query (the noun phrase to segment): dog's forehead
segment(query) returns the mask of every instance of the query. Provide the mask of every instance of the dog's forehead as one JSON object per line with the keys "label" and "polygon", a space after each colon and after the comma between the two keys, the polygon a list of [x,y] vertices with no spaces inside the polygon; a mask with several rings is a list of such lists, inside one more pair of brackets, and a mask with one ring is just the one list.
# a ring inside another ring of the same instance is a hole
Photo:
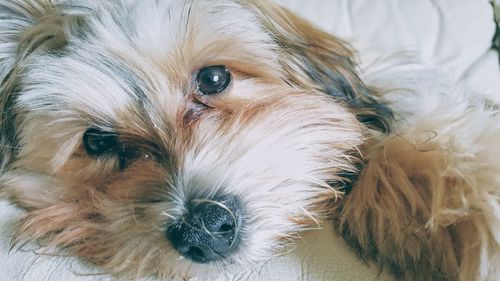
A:
{"label": "dog's forehead", "polygon": [[[69,117],[85,116],[107,123],[112,123],[122,118],[132,118],[140,113],[137,108],[146,102],[158,109],[164,109],[163,116],[176,114],[175,109],[184,103],[184,95],[191,90],[194,75],[199,68],[213,64],[227,64],[231,66],[247,63],[271,70],[277,68],[275,49],[272,39],[262,28],[253,12],[237,1],[212,1],[208,0],[186,1],[129,0],[118,3],[114,1],[92,2],[94,6],[86,7],[85,21],[78,32],[69,36],[68,45],[60,52],[47,53],[32,59],[23,80],[26,88],[20,98],[21,103],[29,106],[31,112],[61,112]],[[64,9],[80,9],[69,5]]]}

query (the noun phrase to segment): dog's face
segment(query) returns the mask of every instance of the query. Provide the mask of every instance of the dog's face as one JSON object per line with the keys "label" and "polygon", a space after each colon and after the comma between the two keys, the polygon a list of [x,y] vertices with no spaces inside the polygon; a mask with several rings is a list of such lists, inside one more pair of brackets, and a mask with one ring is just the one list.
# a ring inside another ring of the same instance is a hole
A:
{"label": "dog's face", "polygon": [[2,130],[0,187],[4,195],[28,212],[20,223],[16,240],[35,239],[48,249],[62,249],[99,266],[109,273],[121,276],[136,277],[145,275],[176,276],[207,274],[216,269],[235,269],[265,260],[281,252],[298,231],[315,226],[327,210],[326,205],[342,193],[337,189],[344,173],[354,170],[356,149],[362,142],[363,121],[380,126],[378,106],[369,96],[354,72],[349,50],[339,41],[319,31],[273,4],[256,1],[176,1],[170,0],[100,1],[81,3],[34,0],[0,0],[0,62]]}

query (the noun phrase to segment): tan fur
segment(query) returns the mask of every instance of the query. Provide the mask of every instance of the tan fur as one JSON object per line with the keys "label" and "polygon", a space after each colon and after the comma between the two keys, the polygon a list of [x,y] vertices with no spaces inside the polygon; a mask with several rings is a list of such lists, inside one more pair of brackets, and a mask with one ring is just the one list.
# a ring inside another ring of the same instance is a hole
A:
{"label": "tan fur", "polygon": [[[40,244],[39,254],[71,254],[120,279],[138,279],[145,276],[180,279],[195,276],[209,277],[222,269],[227,273],[250,269],[285,251],[293,237],[323,220],[333,218],[342,236],[364,258],[390,268],[398,277],[443,280],[492,280],[499,275],[499,188],[500,154],[494,145],[500,136],[497,113],[465,98],[453,106],[431,98],[423,102],[425,114],[402,109],[385,94],[365,85],[357,73],[354,51],[344,42],[319,30],[288,11],[266,1],[90,1],[87,8],[62,1],[30,0],[0,0],[0,81],[1,145],[0,194],[27,211],[12,242],[15,247],[34,241]],[[186,214],[186,204],[193,198],[210,201],[217,194],[237,195],[246,210],[240,247],[229,257],[213,264],[200,265],[181,258],[164,235],[170,223]],[[201,95],[193,82],[198,71],[208,65],[225,65],[231,72],[232,82],[225,91],[216,95]],[[120,153],[95,157],[88,154],[81,137],[89,127],[109,130],[118,136]],[[357,168],[363,169],[356,181]]]}
{"label": "tan fur", "polygon": [[[241,1],[257,10],[266,29],[273,34],[279,45],[284,47],[279,52],[281,63],[289,83],[298,87],[318,90],[336,97],[340,100],[347,103],[354,109],[354,113],[369,126],[384,130],[389,130],[391,115],[390,110],[384,108],[384,104],[378,103],[378,94],[376,90],[365,85],[360,79],[357,73],[356,54],[350,45],[340,39],[318,29],[308,22],[284,8],[278,6],[269,1],[253,1]],[[344,99],[342,95],[346,95],[349,99]]]}
{"label": "tan fur", "polygon": [[[341,203],[334,216],[337,228],[352,248],[365,259],[377,262],[379,266],[389,268],[398,278],[413,280],[495,280],[498,276],[500,249],[498,230],[498,205],[500,197],[497,174],[500,168],[497,158],[499,154],[488,146],[499,138],[498,117],[482,109],[464,108],[458,103],[452,103],[463,116],[446,115],[439,111],[451,111],[441,107],[450,105],[446,102],[430,112],[428,116],[402,124],[398,132],[390,136],[373,140],[367,147],[367,162],[359,181],[345,200]],[[486,122],[478,128],[476,124],[477,119]]]}

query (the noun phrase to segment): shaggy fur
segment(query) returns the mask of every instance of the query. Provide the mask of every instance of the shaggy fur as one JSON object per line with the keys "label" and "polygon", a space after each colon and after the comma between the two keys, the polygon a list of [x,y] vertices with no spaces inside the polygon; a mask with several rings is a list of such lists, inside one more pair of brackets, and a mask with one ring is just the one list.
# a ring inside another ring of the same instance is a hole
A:
{"label": "shaggy fur", "polygon": [[[342,41],[316,29],[302,19],[269,2],[253,0],[189,1],[157,0],[87,1],[53,0],[0,0],[0,194],[27,211],[13,240],[13,247],[37,240],[43,253],[60,252],[74,255],[121,279],[137,279],[144,276],[179,279],[221,271],[229,273],[261,263],[284,251],[298,233],[332,218],[338,231],[360,256],[392,271],[397,277],[422,280],[498,280],[500,273],[500,151],[496,146],[500,137],[498,106],[464,96],[412,95],[407,91],[377,91],[365,85],[357,74],[353,51]],[[164,234],[170,225],[186,213],[187,204],[194,199],[210,200],[225,193],[239,198],[244,215],[237,249],[220,261],[200,265],[180,257]],[[233,77],[228,89],[216,95],[201,95],[194,82],[198,70],[211,65],[226,65]],[[118,151],[94,157],[88,154],[81,138],[90,127],[104,130],[118,137]]]}

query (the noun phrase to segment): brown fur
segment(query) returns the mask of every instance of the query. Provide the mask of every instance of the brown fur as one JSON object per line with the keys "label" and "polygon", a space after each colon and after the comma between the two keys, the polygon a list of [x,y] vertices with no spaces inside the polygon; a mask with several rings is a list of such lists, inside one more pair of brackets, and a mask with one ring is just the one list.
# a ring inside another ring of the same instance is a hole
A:
{"label": "brown fur", "polygon": [[280,61],[286,74],[286,82],[298,87],[317,90],[333,96],[338,100],[346,103],[363,123],[378,130],[389,131],[392,118],[392,112],[379,99],[377,91],[365,85],[357,75],[356,54],[350,45],[342,40],[318,29],[308,22],[284,8],[278,6],[268,1],[242,1],[257,9],[262,19],[264,27],[271,32],[278,45],[282,47],[280,51]]}
{"label": "brown fur", "polygon": [[[266,1],[236,1],[210,13],[197,6],[204,3],[178,4],[173,13],[168,12],[167,41],[159,33],[147,38],[151,29],[165,30],[165,26],[148,25],[138,41],[131,26],[149,20],[149,15],[133,18],[130,7],[119,10],[121,3],[98,2],[102,19],[90,21],[95,15],[80,7],[69,8],[47,0],[1,0],[0,9],[0,32],[16,23],[16,29],[0,34],[0,44],[16,45],[1,63],[0,74],[1,153],[0,188],[1,195],[27,211],[13,240],[14,246],[37,240],[43,253],[60,252],[76,256],[119,278],[137,279],[144,276],[183,278],[196,275],[208,276],[221,268],[238,270],[266,260],[286,248],[288,241],[300,231],[326,218],[333,218],[337,229],[362,258],[375,261],[381,268],[388,266],[397,277],[425,280],[485,280],[494,274],[499,250],[495,209],[498,205],[498,181],[492,176],[500,166],[484,150],[498,134],[493,114],[486,110],[448,120],[434,117],[449,107],[440,108],[420,121],[410,122],[412,117],[400,116],[394,121],[391,104],[385,104],[383,95],[363,83],[357,73],[354,51],[344,42],[318,29],[285,9]],[[211,267],[201,267],[180,259],[164,235],[169,222],[183,216],[186,203],[191,197],[204,196],[206,200],[218,192],[238,194],[247,213],[242,249],[226,260]],[[232,75],[231,87],[219,95],[201,95],[192,82],[201,66],[226,64]],[[118,155],[90,156],[85,149],[81,138],[89,127],[112,131],[119,139]],[[482,133],[472,139],[460,129],[466,123],[471,133],[478,121],[489,124],[492,134]],[[59,64],[62,59],[71,67],[60,73],[55,70],[67,65]],[[491,264],[492,270],[481,269],[485,263]],[[483,160],[486,167],[474,166]],[[473,107],[467,102],[463,112]],[[94,39],[92,33],[105,35]]]}
{"label": "brown fur", "polygon": [[379,140],[368,146],[367,164],[362,173],[359,180],[345,200],[341,201],[334,215],[336,227],[352,248],[366,261],[375,261],[381,268],[388,267],[399,279],[412,280],[482,280],[477,270],[488,261],[479,259],[481,255],[491,256],[490,270],[494,271],[496,266],[494,258],[498,253],[498,245],[494,240],[494,226],[489,224],[491,210],[477,206],[494,194],[483,193],[478,185],[484,168],[479,165],[475,167],[471,155],[463,156],[458,153],[464,148],[450,142],[446,138],[445,129],[441,131],[403,133]]}

